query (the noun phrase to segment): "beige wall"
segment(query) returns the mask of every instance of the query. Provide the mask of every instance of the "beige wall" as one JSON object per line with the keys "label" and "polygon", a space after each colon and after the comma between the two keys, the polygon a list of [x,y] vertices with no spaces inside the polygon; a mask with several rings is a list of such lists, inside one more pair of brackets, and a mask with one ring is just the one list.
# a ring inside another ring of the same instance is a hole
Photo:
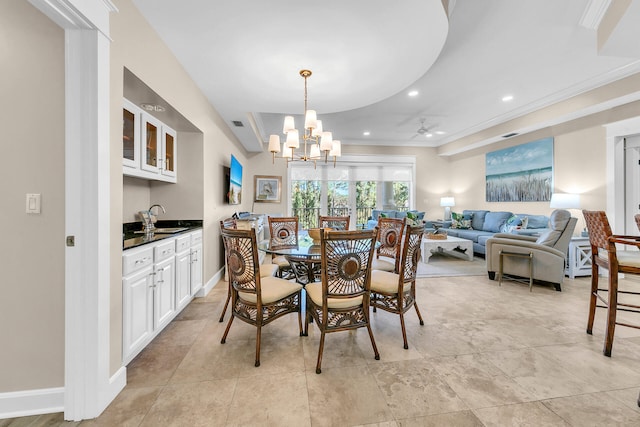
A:
{"label": "beige wall", "polygon": [[[162,203],[167,209],[168,219],[187,216],[191,219],[204,219],[203,257],[205,282],[212,278],[222,267],[219,231],[219,221],[237,210],[251,210],[251,200],[246,198],[241,206],[232,207],[223,203],[224,185],[222,178],[222,166],[229,166],[231,154],[235,155],[243,164],[247,163],[246,153],[223,121],[195,85],[186,72],[129,0],[114,0],[119,12],[111,15],[111,129],[111,175],[112,201],[111,233],[112,239],[111,262],[111,337],[110,368],[113,373],[121,366],[122,319],[121,260],[122,251],[121,230],[122,222],[134,220],[130,212],[148,208],[151,203]],[[132,189],[129,179],[126,184],[127,196],[124,204],[121,151],[121,108],[123,93],[123,71],[126,67],[202,132],[201,136],[179,134],[179,184],[150,183],[148,193],[143,183]],[[183,166],[182,158],[195,164]],[[136,200],[134,194],[141,198]],[[188,147],[187,152],[181,151]]]}
{"label": "beige wall", "polygon": [[[64,386],[64,160],[64,32],[26,1],[4,1],[0,21],[0,66],[2,70],[0,84],[2,99],[0,106],[4,135],[0,142],[4,156],[0,186],[2,198],[1,221],[4,226],[0,256],[2,267],[0,294],[0,367],[0,392]],[[25,193],[40,193],[42,197],[42,214],[25,214]]]}
{"label": "beige wall", "polygon": [[[456,205],[452,210],[475,209],[549,215],[552,211],[548,202],[511,202],[505,203],[487,202],[485,198],[485,156],[486,152],[539,139],[549,135],[548,132],[518,137],[505,142],[485,147],[472,152],[449,157],[439,156],[434,148],[343,146],[343,154],[416,155],[416,209],[426,210],[426,219],[442,219],[444,211],[439,205],[440,197],[450,195],[455,197]],[[594,126],[554,136],[554,191],[581,194],[581,203],[583,208],[604,210],[606,206],[605,159],[605,146],[606,132],[602,126]],[[253,174],[278,175],[283,177],[283,188],[286,188],[287,171],[284,161],[276,159],[276,164],[272,166],[270,154],[260,154],[250,160],[250,175],[248,176],[253,194]],[[270,214],[288,214],[285,194],[281,204],[271,204],[255,203],[254,212]],[[580,210],[573,210],[572,214],[579,219],[576,229],[576,234],[585,226]]]}
{"label": "beige wall", "polygon": [[203,159],[202,134],[183,132],[178,132],[178,153],[177,162],[178,182],[174,184],[160,181],[153,181],[127,176],[123,177],[123,203],[122,222],[140,222],[137,212],[148,209],[152,204],[160,204],[166,208],[166,214],[160,213],[158,219],[163,220],[193,219],[200,220],[203,216],[203,201],[204,197],[203,184]]}

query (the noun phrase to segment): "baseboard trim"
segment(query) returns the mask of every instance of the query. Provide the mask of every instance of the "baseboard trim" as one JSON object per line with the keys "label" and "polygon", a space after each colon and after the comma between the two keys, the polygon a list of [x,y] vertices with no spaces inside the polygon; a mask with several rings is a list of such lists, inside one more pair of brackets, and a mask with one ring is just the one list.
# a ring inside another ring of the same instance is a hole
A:
{"label": "baseboard trim", "polygon": [[[41,389],[13,392],[0,393],[0,419],[64,412],[64,397],[65,391],[64,387],[57,387],[55,388]],[[109,379],[109,388],[103,397],[101,413],[110,404],[126,385],[126,367],[122,367]]]}
{"label": "baseboard trim", "polygon": [[224,278],[224,267],[218,271],[205,285],[201,290],[196,293],[195,297],[203,297],[207,295],[216,285],[218,283]]}
{"label": "baseboard trim", "polygon": [[57,388],[40,389],[12,392],[0,393],[0,419],[63,412],[64,408],[64,387],[55,387]]}

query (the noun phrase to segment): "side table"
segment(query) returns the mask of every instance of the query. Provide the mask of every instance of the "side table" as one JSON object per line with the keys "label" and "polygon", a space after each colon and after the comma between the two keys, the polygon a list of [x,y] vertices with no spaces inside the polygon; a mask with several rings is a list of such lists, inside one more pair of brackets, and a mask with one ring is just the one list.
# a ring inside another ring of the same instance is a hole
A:
{"label": "side table", "polygon": [[588,237],[572,237],[572,238],[569,244],[567,262],[565,270],[565,275],[569,276],[572,279],[578,276],[590,276],[592,267],[591,260],[591,245]]}

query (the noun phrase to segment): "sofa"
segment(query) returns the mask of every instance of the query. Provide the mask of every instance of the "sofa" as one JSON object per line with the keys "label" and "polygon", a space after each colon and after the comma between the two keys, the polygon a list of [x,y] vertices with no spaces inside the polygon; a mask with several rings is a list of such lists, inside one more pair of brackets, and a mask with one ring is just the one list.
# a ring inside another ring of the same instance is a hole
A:
{"label": "sofa", "polygon": [[365,228],[370,229],[374,229],[377,225],[379,216],[382,214],[388,218],[397,218],[401,219],[406,217],[408,212],[415,214],[416,220],[421,222],[424,221],[425,212],[423,211],[412,210],[408,211],[386,210],[382,210],[374,209],[371,216],[365,225]]}
{"label": "sofa", "polygon": [[[444,221],[442,229],[446,231],[448,235],[473,241],[474,253],[485,255],[486,251],[486,241],[497,233],[510,233],[516,235],[538,235],[544,233],[549,230],[549,217],[545,215],[515,214],[511,212],[503,211],[475,210],[463,210],[461,214],[452,213],[453,220]],[[456,220],[456,217],[461,218]]]}

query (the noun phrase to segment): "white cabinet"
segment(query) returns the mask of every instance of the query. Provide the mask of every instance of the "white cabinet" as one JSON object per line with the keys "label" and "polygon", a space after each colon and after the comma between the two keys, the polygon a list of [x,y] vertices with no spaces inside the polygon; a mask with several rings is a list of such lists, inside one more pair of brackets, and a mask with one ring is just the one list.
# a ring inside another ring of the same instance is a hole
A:
{"label": "white cabinet", "polygon": [[124,98],[123,103],[123,175],[165,181],[173,183],[177,182],[177,132]]}
{"label": "white cabinet", "polygon": [[573,237],[570,242],[568,251],[567,264],[565,271],[565,275],[566,275],[573,279],[577,276],[590,276],[592,272],[591,255],[591,245],[588,237]]}
{"label": "white cabinet", "polygon": [[191,235],[187,235],[176,238],[176,281],[175,285],[176,289],[176,297],[177,309],[180,310],[186,306],[190,302],[192,294],[191,293]]}
{"label": "white cabinet", "polygon": [[202,252],[202,231],[200,230],[191,234],[190,266],[190,288],[191,296],[194,296],[203,286],[203,275]]}
{"label": "white cabinet", "polygon": [[154,328],[153,321],[154,279],[153,248],[143,247],[126,251],[123,256],[123,354],[125,359],[132,358],[151,340]]}
{"label": "white cabinet", "polygon": [[124,169],[131,168],[135,169],[140,167],[140,140],[141,130],[140,126],[141,122],[141,111],[136,105],[125,99],[123,101],[123,165]]}
{"label": "white cabinet", "polygon": [[189,303],[196,293],[203,286],[202,257],[202,229],[127,250],[123,254],[123,363],[127,364]]}

